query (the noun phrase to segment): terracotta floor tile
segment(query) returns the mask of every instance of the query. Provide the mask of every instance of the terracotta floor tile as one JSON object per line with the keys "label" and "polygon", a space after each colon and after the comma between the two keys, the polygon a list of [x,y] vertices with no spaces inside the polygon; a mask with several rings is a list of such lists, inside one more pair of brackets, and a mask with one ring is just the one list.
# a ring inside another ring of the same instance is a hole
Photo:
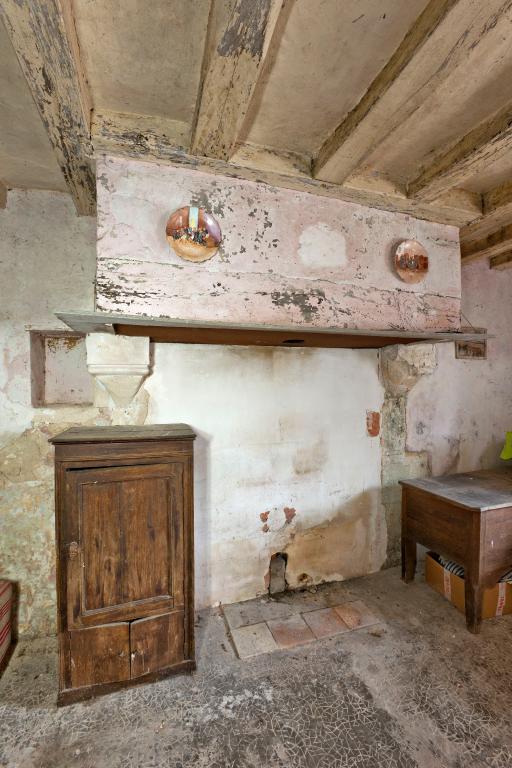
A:
{"label": "terracotta floor tile", "polygon": [[308,612],[303,614],[303,618],[314,634],[316,638],[320,639],[337,635],[349,631],[350,627],[344,622],[334,610],[329,608]]}
{"label": "terracotta floor tile", "polygon": [[280,648],[290,648],[306,644],[315,640],[315,637],[300,614],[283,620],[278,619],[267,622],[271,632],[277,643]]}
{"label": "terracotta floor tile", "polygon": [[277,650],[277,645],[266,623],[261,623],[232,630],[231,634],[239,657],[243,659]]}
{"label": "terracotta floor tile", "polygon": [[379,619],[373,615],[362,601],[355,601],[336,606],[333,609],[345,624],[351,629],[356,629],[368,626],[379,622]]}

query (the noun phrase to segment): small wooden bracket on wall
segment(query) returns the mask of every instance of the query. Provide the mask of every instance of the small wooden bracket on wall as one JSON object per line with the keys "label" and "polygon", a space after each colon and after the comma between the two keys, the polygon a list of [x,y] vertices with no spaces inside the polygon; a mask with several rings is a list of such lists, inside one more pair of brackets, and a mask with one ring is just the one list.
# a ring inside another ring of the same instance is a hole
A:
{"label": "small wooden bracket on wall", "polygon": [[[455,341],[455,355],[456,359],[470,360],[483,359],[487,359],[487,340],[483,339],[482,341],[477,341],[473,340],[469,341]],[[486,334],[487,329],[483,328],[476,328],[472,326],[467,326],[460,329],[462,333],[477,333]]]}

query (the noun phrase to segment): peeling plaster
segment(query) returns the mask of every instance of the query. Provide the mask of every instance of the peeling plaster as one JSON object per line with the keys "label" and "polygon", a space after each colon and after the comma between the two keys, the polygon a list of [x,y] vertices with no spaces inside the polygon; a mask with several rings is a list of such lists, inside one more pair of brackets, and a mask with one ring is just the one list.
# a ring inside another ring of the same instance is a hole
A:
{"label": "peeling plaster", "polygon": [[[209,321],[299,323],[313,326],[449,330],[460,326],[460,256],[457,229],[450,227],[297,191],[273,188],[265,184],[152,163],[106,156],[98,160],[98,241],[97,306],[98,310]],[[170,249],[165,237],[165,221],[172,211],[192,201],[210,210],[217,217],[223,236],[221,251],[202,265],[185,263]],[[391,252],[398,239],[417,238],[427,246],[431,268],[422,284],[408,285],[399,280],[391,265]]]}

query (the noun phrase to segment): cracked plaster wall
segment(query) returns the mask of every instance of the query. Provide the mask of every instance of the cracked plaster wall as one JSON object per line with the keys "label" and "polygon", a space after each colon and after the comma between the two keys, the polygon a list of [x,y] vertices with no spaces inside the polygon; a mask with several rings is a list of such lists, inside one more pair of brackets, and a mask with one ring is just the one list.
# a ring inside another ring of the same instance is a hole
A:
{"label": "cracked plaster wall", "polygon": [[20,594],[18,619],[20,633],[27,636],[53,633],[56,625],[55,590],[53,464],[53,449],[48,443],[48,437],[77,424],[143,423],[147,410],[147,393],[142,389],[129,407],[115,408],[104,390],[96,388],[95,405],[67,405],[33,408],[31,404],[31,386],[29,329],[57,329],[62,327],[53,314],[55,310],[93,310],[94,306],[96,219],[79,218],[68,195],[53,192],[10,190],[6,208],[0,211],[0,261],[2,268],[0,315],[0,576],[17,582]]}
{"label": "cracked plaster wall", "polygon": [[[376,570],[391,560],[396,542],[393,514],[380,492],[381,479],[397,480],[392,471],[404,472],[404,463],[395,459],[417,449],[420,463],[425,447],[404,446],[405,400],[385,389],[379,377],[379,357],[375,351],[264,349],[154,345],[152,373],[130,405],[116,405],[97,384],[94,406],[31,408],[28,328],[58,328],[54,309],[90,310],[93,306],[95,220],[77,218],[68,197],[51,192],[10,192],[7,209],[0,211],[0,241],[7,300],[3,300],[1,328],[3,355],[0,384],[0,573],[21,584],[20,630],[26,634],[44,634],[55,630],[52,452],[47,443],[48,436],[73,424],[132,423],[188,420],[198,431],[196,471],[196,557],[198,606],[252,597],[265,589],[270,556],[275,551],[287,552],[289,586],[354,576]],[[287,249],[276,250],[265,240],[270,230],[265,218],[250,217],[252,208],[234,219],[251,223],[238,247],[252,247],[252,225],[261,235],[262,260],[252,267],[256,254],[243,264],[253,284],[259,282],[259,268],[269,272],[279,263],[291,280],[294,276],[290,254],[302,252],[302,264],[312,279],[336,269],[336,258],[363,276],[371,269],[366,240],[358,267],[352,239],[321,225],[317,232],[311,211],[302,232],[295,231]],[[132,256],[132,242],[123,227],[110,227],[104,217],[98,230],[100,252],[103,240],[120,243],[119,265],[129,263],[131,299],[143,306],[153,306],[145,292],[143,268]],[[297,302],[292,291],[273,302],[271,312],[290,322],[325,322],[324,310],[311,294]],[[133,192],[131,175],[115,204],[144,234],[154,223],[154,205]],[[163,233],[166,216],[175,203],[165,184],[158,187],[164,203],[148,242],[142,238],[143,254],[157,254],[162,268],[180,274],[165,244],[165,256],[154,239]],[[445,271],[454,247],[450,228],[440,227],[436,254]],[[371,437],[366,430],[366,411],[382,411],[382,435]],[[224,305],[229,316],[228,290],[221,289],[222,302],[202,297],[197,308]],[[415,233],[429,232],[435,242],[435,225],[410,221]],[[100,292],[101,309],[127,309]],[[354,226],[368,233],[371,225],[354,209]],[[265,313],[269,303],[249,308],[247,320]],[[188,188],[173,192],[180,205],[188,200]],[[220,269],[232,255],[222,251],[215,269]],[[315,237],[326,235],[324,250],[315,249]],[[195,294],[186,298],[190,313],[195,314]],[[301,198],[290,192],[294,207],[304,206]],[[210,190],[215,177],[207,177]],[[100,256],[100,273],[106,265]]]}

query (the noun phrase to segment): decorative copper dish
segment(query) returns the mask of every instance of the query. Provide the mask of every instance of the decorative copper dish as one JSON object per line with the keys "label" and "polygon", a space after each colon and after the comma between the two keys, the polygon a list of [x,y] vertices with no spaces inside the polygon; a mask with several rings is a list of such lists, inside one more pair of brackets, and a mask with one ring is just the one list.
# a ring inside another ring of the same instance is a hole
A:
{"label": "decorative copper dish", "polygon": [[429,262],[427,252],[423,245],[415,240],[403,240],[396,249],[394,260],[395,266],[397,273],[402,280],[408,283],[417,283],[423,280],[428,272]]}
{"label": "decorative copper dish", "polygon": [[214,217],[202,208],[191,206],[186,206],[177,210],[169,217],[166,227],[166,235],[168,241],[177,255],[186,260],[194,262],[202,262],[211,258],[217,251],[221,241],[221,232],[220,227]]}

